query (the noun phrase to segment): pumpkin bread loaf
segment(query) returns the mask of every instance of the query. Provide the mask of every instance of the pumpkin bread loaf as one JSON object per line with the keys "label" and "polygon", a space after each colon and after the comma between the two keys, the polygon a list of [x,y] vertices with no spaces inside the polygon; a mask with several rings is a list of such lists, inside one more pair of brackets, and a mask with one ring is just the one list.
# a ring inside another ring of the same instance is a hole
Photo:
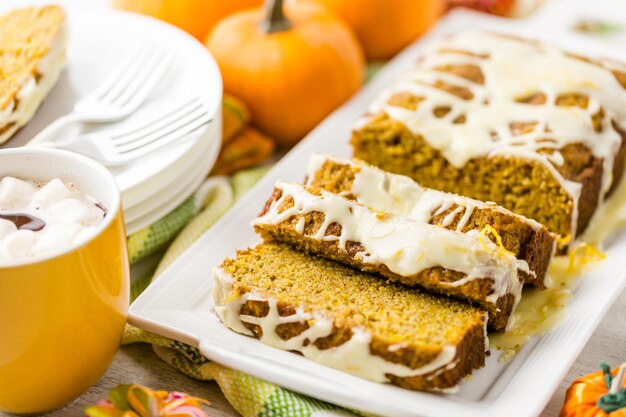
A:
{"label": "pumpkin bread loaf", "polygon": [[67,41],[64,12],[57,6],[20,8],[0,16],[0,88],[0,144],[5,142],[30,120],[42,101],[56,82],[64,66]]}
{"label": "pumpkin bread loaf", "polygon": [[485,235],[496,243],[500,240],[505,249],[513,253],[517,258],[526,262],[532,274],[520,270],[520,276],[524,282],[545,289],[544,280],[549,263],[554,251],[556,236],[548,231],[546,227],[537,222],[511,212],[493,203],[487,203],[461,196],[422,187],[410,178],[384,171],[360,161],[336,158],[325,155],[314,155],[309,162],[306,185],[321,188],[377,210],[385,211],[423,222],[466,233],[473,230],[493,230]]}
{"label": "pumpkin bread loaf", "polygon": [[462,378],[485,364],[485,313],[468,305],[393,284],[381,285],[380,279],[333,262],[299,252],[286,245],[269,243],[239,252],[235,259],[228,259],[214,271],[215,284],[213,293],[216,312],[225,325],[238,332],[259,338],[261,342],[280,349],[300,352],[309,359],[377,382],[387,382],[413,390],[446,390],[457,386]]}
{"label": "pumpkin bread loaf", "polygon": [[507,36],[472,32],[457,34],[433,45],[398,83],[380,95],[363,118],[354,127],[352,141],[355,157],[388,171],[409,176],[424,186],[485,201],[493,201],[514,212],[536,220],[561,236],[559,248],[565,250],[569,241],[584,231],[599,204],[616,186],[622,176],[626,152],[624,127],[626,123],[626,66],[605,60],[595,61],[565,52],[553,46]]}
{"label": "pumpkin bread loaf", "polygon": [[327,191],[298,184],[277,183],[274,192],[258,218],[253,221],[254,227],[265,239],[288,243],[301,250],[343,263],[365,272],[376,273],[389,280],[412,286],[420,286],[438,293],[469,301],[489,312],[489,326],[496,331],[504,331],[509,317],[521,295],[522,285],[517,269],[528,270],[527,262],[519,260],[476,230],[463,233],[381,211],[376,211]]}

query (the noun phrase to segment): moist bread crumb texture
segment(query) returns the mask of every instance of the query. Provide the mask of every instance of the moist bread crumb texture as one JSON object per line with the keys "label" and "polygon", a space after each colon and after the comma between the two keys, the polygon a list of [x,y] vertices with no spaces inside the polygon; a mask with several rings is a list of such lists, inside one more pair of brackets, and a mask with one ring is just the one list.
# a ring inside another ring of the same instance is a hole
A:
{"label": "moist bread crumb texture", "polygon": [[[267,299],[276,300],[281,315],[290,316],[299,309],[324,315],[332,320],[332,331],[322,339],[308,341],[321,350],[334,349],[349,341],[355,328],[363,329],[371,335],[370,353],[392,363],[415,369],[422,367],[435,360],[445,346],[454,346],[455,352],[451,364],[428,374],[405,377],[386,375],[390,383],[412,389],[443,389],[455,386],[463,376],[484,365],[485,339],[485,313],[468,305],[397,285],[339,264],[297,251],[287,245],[269,243],[247,250],[239,251],[236,258],[226,260],[220,267],[234,282],[230,300],[236,299],[245,293],[254,292],[257,301],[244,304],[240,312],[244,316],[263,317],[268,311]],[[281,338],[287,340],[301,333],[310,324],[295,322],[276,330]],[[261,337],[254,325],[248,325],[254,336]]]}
{"label": "moist bread crumb texture", "polygon": [[370,113],[357,122],[351,139],[355,157],[394,173],[410,176],[424,186],[464,195],[484,201],[493,201],[517,213],[536,220],[561,236],[561,250],[565,249],[569,241],[584,231],[600,201],[614,189],[621,177],[625,153],[624,127],[626,119],[626,66],[604,60],[594,61],[564,52],[555,47],[501,35],[478,33],[464,33],[449,37],[431,47],[412,71],[378,98],[370,108]]}
{"label": "moist bread crumb texture", "polygon": [[46,6],[38,8],[33,7],[15,10],[0,16],[0,110],[4,110],[9,103],[13,100],[22,87],[25,80],[31,76],[38,77],[37,69],[40,62],[48,53],[55,38],[63,28],[65,18],[62,9],[57,6]]}
{"label": "moist bread crumb texture", "polygon": [[522,284],[517,269],[526,261],[518,261],[488,240],[481,241],[476,232],[471,236],[385,212],[373,210],[326,191],[294,184],[283,184],[279,183],[260,217],[253,222],[255,228],[265,239],[288,243],[303,251],[337,261],[365,272],[375,273],[384,278],[410,286],[420,286],[434,292],[472,302],[488,312],[490,328],[504,332],[512,309],[521,295]]}
{"label": "moist bread crumb texture", "polygon": [[309,162],[306,185],[320,188],[373,208],[409,217],[448,229],[464,232],[492,227],[498,234],[505,249],[513,253],[518,259],[526,261],[532,274],[520,270],[520,275],[526,283],[543,288],[545,275],[553,252],[556,236],[543,225],[495,205],[472,199],[421,187],[408,177],[393,174],[359,161],[336,158],[326,155],[314,155]]}
{"label": "moist bread crumb texture", "polygon": [[540,224],[495,205],[423,187],[408,177],[389,173],[359,161],[315,155],[310,160],[304,185],[277,182],[272,195],[252,224],[266,242],[255,248],[239,251],[236,258],[227,260],[214,271],[214,300],[217,314],[225,325],[235,331],[258,338],[263,343],[279,349],[299,352],[313,361],[378,382],[386,382],[414,390],[450,390],[475,369],[485,365],[487,323],[494,331],[504,331],[521,293],[523,279],[542,288],[546,269],[555,247],[555,236]]}
{"label": "moist bread crumb texture", "polygon": [[67,46],[67,33],[64,14],[59,6],[45,6],[38,8],[33,7],[15,10],[0,16],[0,145],[8,140],[32,118],[41,103],[55,84],[64,66]]}
{"label": "moist bread crumb texture", "polygon": [[215,309],[226,326],[280,349],[300,352],[311,360],[372,380],[417,390],[448,390],[486,362],[486,324],[497,331],[504,330],[525,283],[544,288],[546,271],[554,252],[566,252],[571,242],[584,231],[600,203],[615,189],[623,173],[626,150],[626,65],[581,57],[544,44],[507,36],[472,32],[450,36],[435,44],[403,78],[380,95],[354,127],[351,139],[356,160],[344,160],[323,155],[311,158],[304,185],[278,183],[253,226],[266,242],[254,248],[242,251],[215,269]]}

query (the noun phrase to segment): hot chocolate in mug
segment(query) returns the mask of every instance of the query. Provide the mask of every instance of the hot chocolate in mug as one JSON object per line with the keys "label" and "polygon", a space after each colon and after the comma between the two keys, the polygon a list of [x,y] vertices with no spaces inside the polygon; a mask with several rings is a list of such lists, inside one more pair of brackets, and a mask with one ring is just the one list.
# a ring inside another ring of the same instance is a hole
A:
{"label": "hot chocolate in mug", "polygon": [[[119,191],[112,175],[98,163],[73,153],[50,149],[22,148],[0,150],[0,178],[13,177],[44,185],[57,178],[93,199],[102,214],[102,221],[83,234],[83,238],[69,243],[61,238],[55,251],[42,254],[34,250],[32,257],[0,258],[0,411],[20,414],[41,413],[59,408],[77,398],[100,378],[111,362],[119,346],[125,325],[129,299],[129,270],[125,231]],[[34,228],[33,233],[41,233],[48,226],[45,221],[4,213],[4,220],[13,221],[16,226]],[[26,225],[26,220],[44,223]],[[69,211],[78,203],[66,204]]]}

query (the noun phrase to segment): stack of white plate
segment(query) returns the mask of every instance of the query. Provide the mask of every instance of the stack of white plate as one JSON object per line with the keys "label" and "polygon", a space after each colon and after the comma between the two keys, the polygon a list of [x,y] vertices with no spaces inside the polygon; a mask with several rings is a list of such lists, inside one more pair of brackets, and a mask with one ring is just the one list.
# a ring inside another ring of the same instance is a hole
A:
{"label": "stack of white plate", "polygon": [[[122,59],[142,45],[157,45],[175,50],[176,56],[173,64],[143,106],[134,114],[120,122],[85,126],[84,132],[96,130],[114,130],[131,126],[195,97],[202,99],[214,120],[206,128],[166,148],[127,165],[110,169],[116,177],[120,188],[128,235],[133,233],[163,217],[189,197],[208,175],[218,154],[221,142],[221,107],[222,87],[220,74],[216,64],[204,46],[183,31],[160,21],[140,15],[107,9],[90,10],[77,7],[67,7],[69,36],[69,44],[66,70],[31,122],[3,147],[21,146],[56,118],[71,111],[74,103],[97,87]],[[8,1],[0,6],[0,10],[23,6],[27,1]]]}
{"label": "stack of white plate", "polygon": [[207,176],[215,161],[221,139],[220,134],[220,123],[211,123],[205,132],[190,139],[183,146],[179,146],[169,151],[155,154],[121,171],[116,177],[122,193],[122,201],[127,233],[131,234],[153,223],[166,215],[178,206],[196,190]]}

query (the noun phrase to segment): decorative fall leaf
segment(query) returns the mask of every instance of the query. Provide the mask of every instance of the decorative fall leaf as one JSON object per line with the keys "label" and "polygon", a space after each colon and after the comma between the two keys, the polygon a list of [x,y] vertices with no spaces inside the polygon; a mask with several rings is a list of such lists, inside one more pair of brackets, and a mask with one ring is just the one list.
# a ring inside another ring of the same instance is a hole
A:
{"label": "decorative fall leaf", "polygon": [[178,392],[154,391],[146,387],[132,384],[134,385],[120,385],[111,390],[107,399],[85,409],[86,416],[91,417],[209,417],[202,409],[202,404],[209,404],[208,401],[196,397],[192,397],[187,394]]}

